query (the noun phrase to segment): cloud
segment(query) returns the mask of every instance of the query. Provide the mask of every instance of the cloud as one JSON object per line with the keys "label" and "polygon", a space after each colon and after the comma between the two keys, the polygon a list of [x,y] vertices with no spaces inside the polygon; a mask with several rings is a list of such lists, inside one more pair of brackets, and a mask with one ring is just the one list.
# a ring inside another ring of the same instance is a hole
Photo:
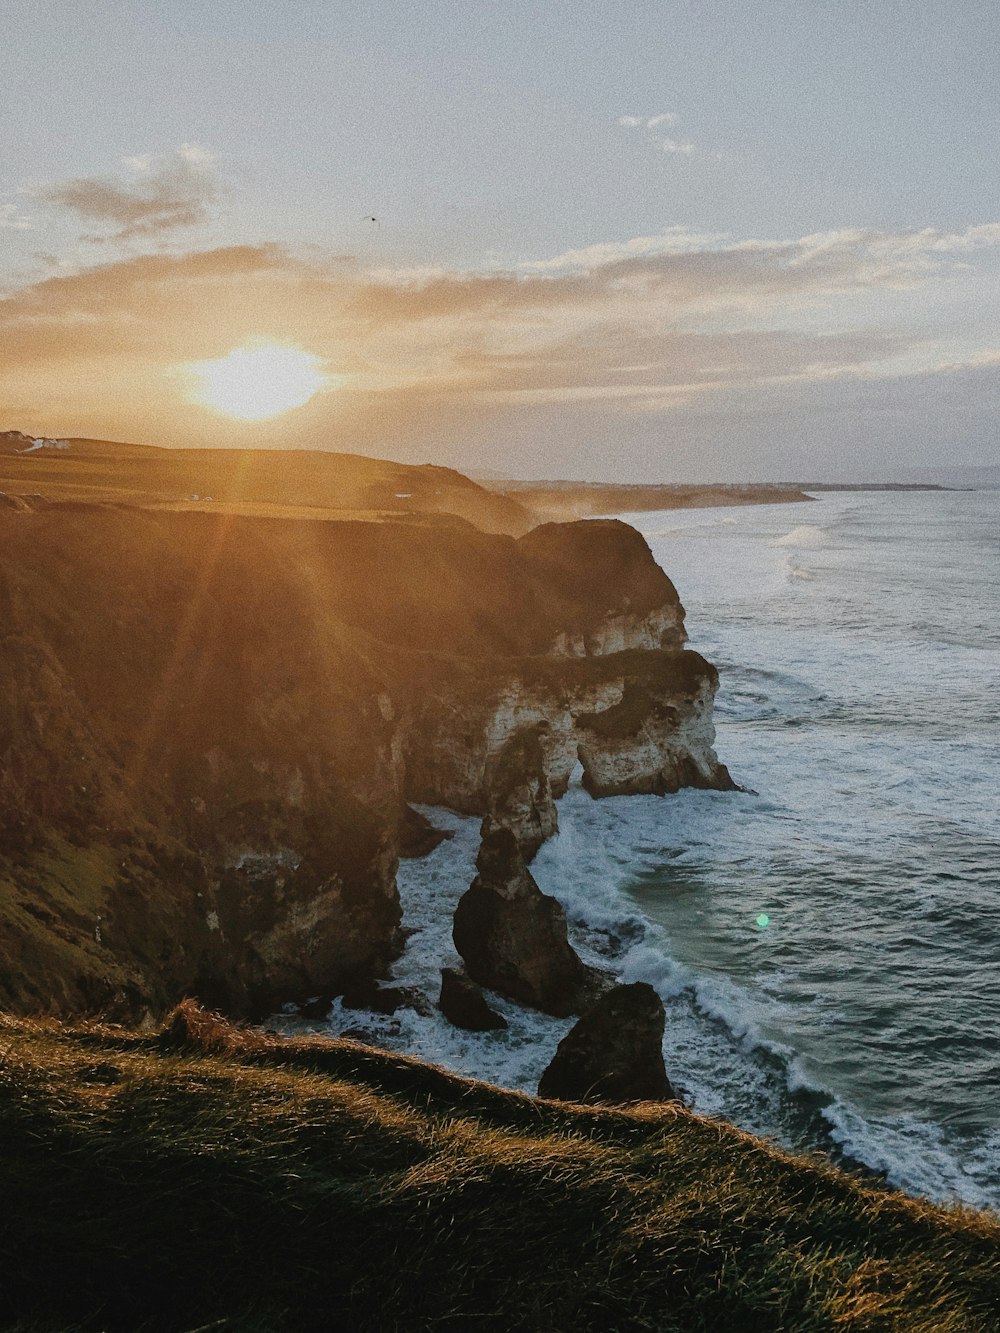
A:
{"label": "cloud", "polygon": [[20,213],[18,206],[13,203],[0,204],[0,228],[19,230],[30,230],[33,224],[30,219]]}
{"label": "cloud", "polygon": [[124,183],[100,177],[86,177],[35,188],[34,195],[46,203],[73,211],[85,220],[109,225],[115,228],[113,239],[124,240],[154,236],[179,228],[192,226],[207,220],[209,206],[218,193],[212,154],[198,144],[185,143],[172,154],[125,158],[124,165],[139,179]]}
{"label": "cloud", "polygon": [[[498,422],[516,438],[540,412],[558,412],[568,441],[575,412],[601,413],[609,439],[624,419],[653,418],[663,425],[692,415],[716,418],[737,438],[746,412],[773,412],[823,387],[825,404],[863,384],[918,382],[962,365],[991,369],[996,336],[954,350],[931,326],[935,293],[982,291],[983,310],[990,308],[990,291],[979,282],[1000,253],[1000,223],[957,232],[847,229],[789,239],[740,239],[669,229],[663,233],[583,247],[502,272],[369,270],[353,259],[306,259],[279,246],[240,246],[179,255],[149,254],[50,277],[0,299],[0,330],[9,395],[1,413],[10,423],[50,434],[86,434],[168,443],[230,444],[259,438],[186,402],[176,366],[220,357],[254,337],[300,348],[316,357],[342,387],[268,426],[268,443],[308,444],[443,461],[450,442],[478,440]],[[42,404],[45,412],[14,419],[17,405]]]}
{"label": "cloud", "polygon": [[[676,127],[680,122],[680,116],[674,112],[663,112],[651,116],[623,115],[618,118],[618,124],[626,128],[643,128],[648,132]],[[651,133],[647,135],[660,146],[662,151],[668,154],[689,155],[695,152],[695,144],[688,140],[678,140],[671,137],[661,137]]]}
{"label": "cloud", "polygon": [[671,127],[677,125],[679,121],[679,114],[672,112],[663,112],[652,116],[626,115],[619,116],[617,124],[627,128],[637,128],[644,127],[648,129],[654,129],[661,126]]}
{"label": "cloud", "polygon": [[568,251],[548,259],[528,261],[521,265],[522,272],[556,273],[576,271],[580,272],[593,270],[604,265],[639,256],[648,256],[693,253],[707,250],[717,243],[726,239],[723,233],[692,233],[681,227],[671,227],[656,235],[636,237],[624,242],[604,242]]}

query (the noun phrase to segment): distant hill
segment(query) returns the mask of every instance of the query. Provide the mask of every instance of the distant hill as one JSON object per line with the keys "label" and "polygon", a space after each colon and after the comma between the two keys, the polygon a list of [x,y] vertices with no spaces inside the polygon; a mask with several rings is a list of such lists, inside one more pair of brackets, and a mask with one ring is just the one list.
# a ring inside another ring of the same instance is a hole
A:
{"label": "distant hill", "polygon": [[1000,465],[982,465],[974,466],[922,468],[916,471],[914,475],[918,474],[924,479],[933,481],[949,487],[958,488],[991,489],[1000,488]]}
{"label": "distant hill", "polygon": [[210,449],[168,448],[77,438],[58,440],[37,439],[18,431],[0,432],[0,491],[10,507],[36,507],[39,503],[74,502],[117,504],[146,509],[207,509],[255,516],[382,518],[456,516],[488,532],[520,536],[540,520],[521,500],[488,490],[453,469],[430,465],[415,466],[356,455],[315,450]]}
{"label": "distant hill", "polygon": [[564,521],[607,514],[725,506],[803,502],[812,499],[796,484],[733,484],[715,483],[693,484],[621,484],[600,482],[548,481],[532,482],[512,481],[492,482],[484,480],[484,485],[530,506],[535,510]]}

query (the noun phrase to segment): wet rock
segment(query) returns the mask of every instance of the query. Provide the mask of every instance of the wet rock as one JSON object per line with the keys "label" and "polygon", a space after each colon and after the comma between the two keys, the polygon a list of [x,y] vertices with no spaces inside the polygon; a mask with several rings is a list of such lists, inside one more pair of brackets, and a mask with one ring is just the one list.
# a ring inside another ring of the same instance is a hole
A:
{"label": "wet rock", "polygon": [[472,980],[524,1004],[560,1017],[577,1012],[591,976],[568,941],[565,913],[555,898],[542,894],[526,867],[513,832],[498,826],[483,839],[477,861],[478,875],[456,908],[453,931],[455,945]]}
{"label": "wet rock", "polygon": [[436,828],[425,816],[408,804],[403,805],[398,829],[399,853],[400,858],[415,859],[425,857],[443,841],[453,838],[453,832]]}
{"label": "wet rock", "polygon": [[311,999],[300,1005],[298,1011],[301,1018],[309,1020],[324,1019],[328,1017],[332,1004],[332,999],[327,996],[319,996]]}
{"label": "wet rock", "polygon": [[381,986],[373,980],[363,980],[350,986],[343,995],[344,1008],[363,1010],[388,1016],[394,1014],[399,1008],[409,1008],[424,1016],[430,1015],[433,1011],[425,995],[415,987],[404,987]]}
{"label": "wet rock", "polygon": [[486,1031],[507,1029],[508,1025],[505,1019],[488,1005],[479,986],[463,971],[444,967],[441,971],[442,980],[439,1007],[444,1016],[455,1026],[470,1031]]}
{"label": "wet rock", "polygon": [[627,1103],[643,1101],[665,1101],[677,1099],[665,1071],[662,1050],[665,1016],[663,1004],[655,990],[645,982],[614,987],[587,1011],[562,1041],[539,1083],[539,1096],[562,1100],[589,1103]]}
{"label": "wet rock", "polygon": [[375,1047],[377,1043],[372,1033],[360,1027],[353,1026],[343,1030],[337,1034],[340,1038],[356,1042],[368,1046]]}

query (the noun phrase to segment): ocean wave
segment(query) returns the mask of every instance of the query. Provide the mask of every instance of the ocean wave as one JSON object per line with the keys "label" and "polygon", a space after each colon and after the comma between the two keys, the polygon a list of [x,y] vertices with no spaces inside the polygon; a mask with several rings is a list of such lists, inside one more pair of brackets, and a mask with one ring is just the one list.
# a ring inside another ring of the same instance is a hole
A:
{"label": "ocean wave", "polygon": [[909,1193],[925,1196],[938,1203],[956,1202],[982,1209],[1000,1210],[1000,1193],[997,1189],[997,1175],[1000,1164],[1000,1136],[993,1134],[967,1136],[958,1143],[942,1126],[908,1116],[889,1118],[866,1118],[849,1105],[834,1099],[821,1112],[829,1125],[831,1139],[850,1160],[857,1161],[885,1178],[888,1184]]}
{"label": "ocean wave", "polygon": [[801,525],[794,528],[782,536],[772,539],[768,544],[773,547],[818,548],[827,544],[827,532],[823,527],[812,525]]}
{"label": "ocean wave", "polygon": [[[579,954],[627,981],[648,980],[662,995],[667,1013],[664,1051],[669,1075],[689,1106],[799,1150],[822,1149],[914,1193],[1000,1208],[1000,1137],[987,1065],[996,1024],[997,854],[995,815],[998,733],[990,700],[995,689],[996,590],[978,544],[961,572],[935,584],[928,569],[924,506],[909,529],[898,522],[906,502],[890,497],[820,500],[824,524],[791,529],[778,512],[732,511],[725,528],[663,516],[656,553],[688,604],[692,644],[720,666],[717,749],[737,777],[764,794],[693,792],[592,801],[577,785],[559,803],[561,834],[543,846],[532,868],[542,889],[561,899]],[[395,983],[415,986],[429,1002],[430,1013],[401,1010],[387,1019],[334,1008],[332,1030],[363,1026],[379,1043],[530,1093],[569,1024],[490,997],[511,1025],[507,1033],[463,1034],[435,1011],[441,968],[455,961],[451,913],[473,876],[479,821],[431,809],[428,817],[456,835],[425,858],[399,867],[405,926],[416,929],[394,971]],[[823,547],[821,576],[807,588],[790,583],[787,569],[811,563],[797,551]],[[921,570],[919,596],[900,582],[898,570]],[[927,642],[944,626],[969,648]],[[971,590],[967,607],[954,596],[962,585]],[[772,919],[766,931],[753,924],[764,912]]]}

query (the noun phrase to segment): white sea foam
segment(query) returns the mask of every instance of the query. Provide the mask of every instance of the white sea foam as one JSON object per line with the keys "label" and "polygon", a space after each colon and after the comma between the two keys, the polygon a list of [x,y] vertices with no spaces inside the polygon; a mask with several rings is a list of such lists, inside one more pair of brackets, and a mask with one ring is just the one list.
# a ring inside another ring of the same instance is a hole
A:
{"label": "white sea foam", "polygon": [[[967,1166],[956,1156],[954,1141],[949,1140],[940,1126],[908,1116],[866,1119],[850,1106],[834,1101],[821,1112],[831,1126],[831,1137],[849,1157],[884,1175],[888,1183],[909,1193],[926,1195],[940,1202],[960,1202],[979,1208],[997,1208],[996,1175],[1000,1160],[994,1135],[992,1153],[988,1140],[976,1144]],[[977,1171],[977,1156],[986,1170]]]}
{"label": "white sea foam", "polygon": [[[827,1148],[883,1173],[891,1184],[937,1199],[1000,1207],[1000,1129],[994,1035],[1000,1026],[1000,851],[994,814],[1000,755],[997,642],[1000,496],[876,496],[824,496],[821,524],[791,529],[781,507],[728,512],[634,516],[687,605],[692,645],[721,667],[717,749],[737,778],[761,794],[697,792],[593,801],[576,783],[559,804],[561,834],[542,847],[532,868],[541,888],[563,902],[578,952],[625,980],[654,984],[668,1010],[664,1049],[669,1077],[692,1107],[797,1148]],[[407,1009],[385,1019],[336,1008],[332,1028],[362,1026],[379,1042],[495,1082],[531,1091],[569,1024],[489,996],[511,1024],[506,1034],[469,1034]],[[454,962],[451,913],[474,874],[479,822],[437,810],[424,812],[456,835],[422,860],[402,863],[399,878],[405,925],[415,928],[394,978],[436,1001],[440,967]],[[822,549],[822,579],[789,579],[789,560],[805,568],[808,549]]]}
{"label": "white sea foam", "polygon": [[769,544],[776,547],[817,548],[825,545],[827,538],[823,528],[815,525],[799,525],[782,536],[772,539]]}

